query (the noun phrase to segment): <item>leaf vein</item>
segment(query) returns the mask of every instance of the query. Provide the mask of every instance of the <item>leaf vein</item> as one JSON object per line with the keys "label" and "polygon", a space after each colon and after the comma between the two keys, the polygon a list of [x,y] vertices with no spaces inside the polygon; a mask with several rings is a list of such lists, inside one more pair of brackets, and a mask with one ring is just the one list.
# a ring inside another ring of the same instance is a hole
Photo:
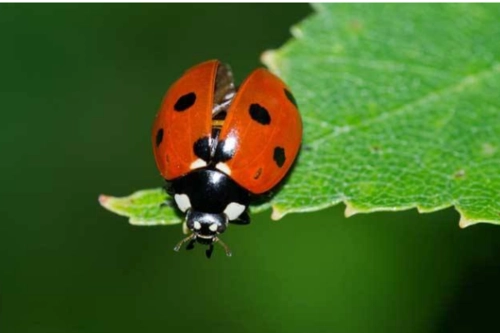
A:
{"label": "leaf vein", "polygon": [[309,145],[318,147],[317,146],[326,141],[353,131],[385,120],[390,117],[394,117],[404,114],[413,110],[422,111],[427,109],[416,110],[416,106],[429,104],[442,98],[447,95],[453,94],[462,90],[469,86],[479,83],[479,82],[488,78],[493,75],[500,73],[500,63],[495,63],[487,69],[467,76],[460,80],[444,88],[431,91],[423,96],[392,110],[384,112],[377,116],[353,125],[346,126],[346,128],[342,131],[335,131],[321,138],[317,139]]}

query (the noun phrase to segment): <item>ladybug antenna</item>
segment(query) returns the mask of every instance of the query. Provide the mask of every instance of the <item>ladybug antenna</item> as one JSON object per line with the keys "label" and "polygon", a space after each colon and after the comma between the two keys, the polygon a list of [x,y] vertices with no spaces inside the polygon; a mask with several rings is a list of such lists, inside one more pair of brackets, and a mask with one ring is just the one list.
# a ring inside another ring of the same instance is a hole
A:
{"label": "ladybug antenna", "polygon": [[232,256],[232,253],[227,245],[223,242],[218,237],[214,237],[213,241],[214,243],[216,242],[220,244],[224,249],[227,256],[230,257]]}
{"label": "ladybug antenna", "polygon": [[174,251],[178,252],[183,244],[189,241],[194,239],[196,235],[194,233],[190,235],[182,240],[174,247]]}

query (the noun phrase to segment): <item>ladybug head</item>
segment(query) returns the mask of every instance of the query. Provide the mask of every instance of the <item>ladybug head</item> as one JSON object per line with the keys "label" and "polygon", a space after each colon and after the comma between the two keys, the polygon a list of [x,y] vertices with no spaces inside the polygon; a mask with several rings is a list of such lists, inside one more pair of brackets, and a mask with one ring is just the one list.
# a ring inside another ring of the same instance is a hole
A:
{"label": "ladybug head", "polygon": [[192,234],[178,243],[174,250],[178,251],[185,242],[189,242],[187,249],[193,249],[195,240],[196,241],[201,244],[210,246],[206,253],[209,258],[213,250],[213,244],[217,242],[221,244],[224,248],[227,256],[231,256],[231,253],[229,249],[218,237],[218,235],[224,232],[228,224],[228,218],[225,213],[220,214],[208,213],[194,211],[192,208],[187,211],[185,224],[186,223],[187,228],[192,232]]}
{"label": "ladybug head", "polygon": [[208,244],[212,243],[214,238],[219,234],[223,233],[226,229],[228,222],[228,217],[224,214],[218,214],[199,212],[190,209],[186,215],[186,224],[189,230],[196,234],[196,240],[200,243]]}

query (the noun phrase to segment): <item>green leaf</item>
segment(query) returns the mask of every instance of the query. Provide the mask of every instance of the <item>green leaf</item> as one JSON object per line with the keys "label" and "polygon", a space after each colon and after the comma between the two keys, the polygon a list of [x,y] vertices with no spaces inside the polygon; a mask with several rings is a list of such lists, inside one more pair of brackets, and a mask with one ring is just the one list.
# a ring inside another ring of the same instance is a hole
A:
{"label": "green leaf", "polygon": [[150,189],[138,191],[129,196],[123,197],[115,197],[104,195],[99,195],[99,203],[105,208],[119,215],[129,217],[129,222],[133,225],[147,226],[154,225],[168,225],[181,223],[181,219],[176,213],[174,209],[173,203],[167,196],[166,192],[162,189]]}
{"label": "green leaf", "polygon": [[[182,222],[182,217],[176,213],[175,206],[172,200],[167,194],[163,188],[154,189],[140,190],[128,196],[122,197],[116,197],[105,195],[99,195],[99,202],[102,206],[110,211],[122,216],[128,217],[130,224],[141,226],[168,225],[178,224]],[[255,214],[269,208],[269,204],[265,203],[257,206],[250,206],[251,213]]]}
{"label": "green leaf", "polygon": [[[343,202],[347,205],[346,215],[385,210],[397,211],[416,207],[420,212],[429,212],[453,206],[461,213],[461,227],[480,222],[500,223],[500,83],[499,5],[443,4],[320,4],[315,6],[316,13],[292,29],[293,39],[279,50],[265,52],[263,61],[286,81],[294,93],[300,108],[304,124],[304,138],[302,150],[295,168],[280,192],[268,203],[252,208],[253,213],[273,206],[273,218],[278,219],[288,213],[314,211]],[[107,208],[119,214],[129,216],[132,224],[171,224],[181,222],[170,206],[159,208],[167,196],[160,190],[139,191],[128,198],[108,198],[100,202]]]}
{"label": "green leaf", "polygon": [[384,210],[401,210],[415,207],[422,212],[429,212],[453,206],[461,213],[461,227],[480,222],[500,223],[500,42],[499,5],[438,4],[321,4],[314,7],[317,13],[291,30],[295,38],[279,50],[264,54],[263,61],[290,85],[300,106],[304,122],[304,145],[300,160],[284,191],[273,200],[274,215],[317,210],[343,201],[347,204],[346,215]]}

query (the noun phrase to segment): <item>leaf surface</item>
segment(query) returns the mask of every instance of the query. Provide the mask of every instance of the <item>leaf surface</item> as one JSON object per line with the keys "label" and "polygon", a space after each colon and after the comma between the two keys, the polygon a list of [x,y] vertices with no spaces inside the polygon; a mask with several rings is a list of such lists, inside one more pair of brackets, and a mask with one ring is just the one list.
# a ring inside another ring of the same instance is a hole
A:
{"label": "leaf surface", "polygon": [[347,204],[346,215],[383,210],[401,210],[415,207],[423,213],[454,206],[461,214],[461,227],[478,222],[500,223],[500,61],[499,25],[500,5],[444,4],[318,4],[314,15],[292,29],[295,38],[278,50],[265,53],[263,60],[289,84],[296,95],[304,120],[304,147],[298,165],[285,189],[273,202],[276,217],[292,212],[317,210],[343,201]]}
{"label": "leaf surface", "polygon": [[[346,215],[385,210],[394,211],[415,208],[422,212],[429,212],[453,206],[461,213],[461,227],[480,222],[500,223],[500,43],[499,4],[317,4],[315,13],[292,29],[293,38],[280,49],[263,54],[263,62],[284,79],[291,88],[299,105],[304,123],[304,137],[302,150],[293,172],[279,193],[264,205],[253,207],[254,212],[273,206],[273,218],[278,219],[289,213],[315,211],[343,202],[347,205]],[[120,200],[110,198],[103,205],[112,211],[129,216],[133,224],[165,224],[180,223],[179,218],[170,207],[158,208],[166,198],[161,190],[149,190]]]}

